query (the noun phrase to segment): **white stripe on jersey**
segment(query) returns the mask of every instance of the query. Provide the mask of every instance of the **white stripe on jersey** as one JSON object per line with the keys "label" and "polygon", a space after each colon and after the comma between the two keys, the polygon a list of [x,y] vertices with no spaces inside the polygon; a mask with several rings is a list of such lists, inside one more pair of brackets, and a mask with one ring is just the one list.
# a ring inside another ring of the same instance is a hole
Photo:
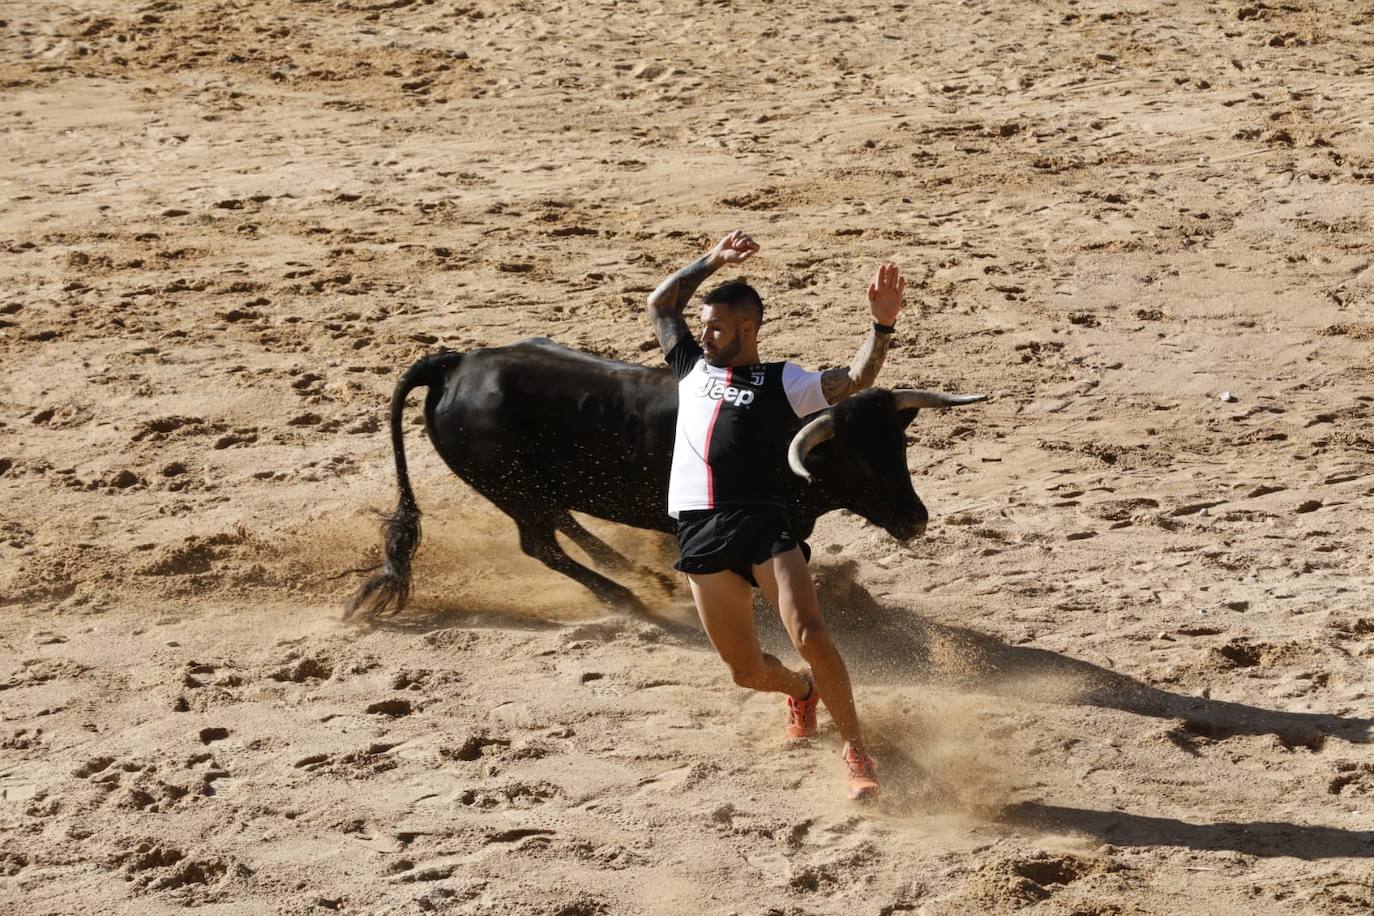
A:
{"label": "white stripe on jersey", "polygon": [[[715,398],[708,395],[707,391],[724,386],[728,395],[734,369],[713,367],[700,358],[689,373],[680,380],[675,442],[668,495],[668,509],[670,517],[677,518],[681,512],[716,508],[716,497],[708,456],[713,433],[725,399],[717,389]],[[782,366],[781,380],[789,405],[799,418],[829,407],[820,383],[821,373],[808,371],[789,361]],[[746,389],[745,396],[753,397]]]}
{"label": "white stripe on jersey", "polygon": [[723,402],[721,398],[714,399],[700,395],[709,378],[727,381],[730,370],[710,366],[700,358],[691,371],[679,381],[679,398],[675,440],[668,498],[670,517],[677,518],[680,512],[714,508],[710,465],[707,460],[711,435]]}

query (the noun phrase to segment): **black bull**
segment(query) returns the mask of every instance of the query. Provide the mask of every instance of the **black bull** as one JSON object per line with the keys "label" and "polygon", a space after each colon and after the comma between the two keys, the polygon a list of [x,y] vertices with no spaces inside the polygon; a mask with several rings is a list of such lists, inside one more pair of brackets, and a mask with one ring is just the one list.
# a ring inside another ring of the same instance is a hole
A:
{"label": "black bull", "polygon": [[[670,372],[596,357],[542,339],[528,339],[509,346],[466,352],[443,352],[422,358],[405,372],[392,395],[390,426],[401,498],[384,527],[385,558],[379,569],[346,603],[346,614],[395,612],[404,606],[410,590],[411,562],[420,540],[420,513],[407,474],[402,425],[405,398],[414,387],[428,387],[425,405],[426,430],[437,451],[454,473],[516,521],[522,551],[588,588],[609,606],[642,611],[644,606],[627,588],[575,561],[557,544],[556,532],[563,532],[600,565],[622,569],[629,563],[584,528],[569,514],[575,511],[641,529],[673,532],[675,523],[666,510],[677,406],[677,386]],[[912,485],[906,462],[904,431],[922,406],[946,407],[982,399],[873,388],[845,400],[808,422],[799,420],[790,451],[777,457],[798,472],[786,474],[789,511],[799,537],[809,536],[819,515],[844,507],[904,541],[923,533],[929,516]]]}

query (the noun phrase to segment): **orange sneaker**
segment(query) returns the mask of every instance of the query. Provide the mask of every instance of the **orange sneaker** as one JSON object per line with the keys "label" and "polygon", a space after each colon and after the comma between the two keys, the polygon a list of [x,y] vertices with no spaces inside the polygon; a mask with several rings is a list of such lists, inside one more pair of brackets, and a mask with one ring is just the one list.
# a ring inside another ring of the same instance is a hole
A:
{"label": "orange sneaker", "polygon": [[870,800],[876,798],[880,791],[876,776],[876,763],[861,749],[846,742],[843,754],[847,772],[848,789],[850,798],[856,800]]}
{"label": "orange sneaker", "polygon": [[788,738],[799,739],[813,736],[817,731],[816,714],[819,697],[810,668],[808,667],[801,672],[810,686],[810,691],[806,698],[799,700],[788,696],[787,701],[787,711],[786,734]]}

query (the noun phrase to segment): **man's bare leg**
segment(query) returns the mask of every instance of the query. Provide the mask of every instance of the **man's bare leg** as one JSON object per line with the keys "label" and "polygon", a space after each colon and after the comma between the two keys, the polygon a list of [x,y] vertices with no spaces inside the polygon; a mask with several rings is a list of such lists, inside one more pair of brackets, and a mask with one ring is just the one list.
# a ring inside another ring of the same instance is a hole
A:
{"label": "man's bare leg", "polygon": [[810,686],[804,676],[787,668],[775,657],[762,651],[754,624],[750,585],[745,579],[733,572],[726,571],[712,574],[693,574],[688,577],[696,607],[708,637],[729,668],[735,683],[740,686],[762,691],[781,692],[798,699],[806,695]]}
{"label": "man's bare leg", "polygon": [[820,696],[843,739],[854,747],[863,748],[861,731],[846,665],[831,640],[820,611],[819,603],[806,561],[799,548],[794,548],[752,568],[754,576],[765,596],[777,607],[783,623],[797,651],[811,667]]}

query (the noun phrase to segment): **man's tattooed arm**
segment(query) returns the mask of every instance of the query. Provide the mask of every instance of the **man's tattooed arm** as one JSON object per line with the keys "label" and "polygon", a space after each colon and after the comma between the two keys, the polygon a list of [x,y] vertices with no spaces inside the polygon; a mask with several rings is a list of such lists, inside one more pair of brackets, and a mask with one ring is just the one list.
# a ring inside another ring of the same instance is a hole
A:
{"label": "man's tattooed arm", "polygon": [[880,266],[867,294],[871,315],[875,324],[888,327],[887,333],[871,327],[850,368],[825,370],[821,378],[822,391],[829,404],[833,405],[848,396],[872,385],[882,365],[892,338],[891,329],[902,307],[905,282],[896,264],[886,263]]}
{"label": "man's tattooed arm", "polygon": [[669,353],[682,337],[691,336],[682,314],[684,309],[701,283],[722,266],[742,263],[760,250],[759,245],[741,230],[735,230],[717,242],[709,253],[666,278],[648,298],[648,312],[660,344],[665,353]]}
{"label": "man's tattooed arm", "polygon": [[649,316],[661,347],[665,353],[670,352],[682,337],[690,336],[690,331],[683,317],[683,311],[702,282],[722,265],[714,259],[714,251],[669,276],[653,291],[648,300]]}
{"label": "man's tattooed arm", "polygon": [[828,403],[832,405],[849,396],[872,385],[882,365],[892,338],[892,334],[882,333],[871,328],[849,368],[836,368],[823,371],[821,375],[822,391]]}

